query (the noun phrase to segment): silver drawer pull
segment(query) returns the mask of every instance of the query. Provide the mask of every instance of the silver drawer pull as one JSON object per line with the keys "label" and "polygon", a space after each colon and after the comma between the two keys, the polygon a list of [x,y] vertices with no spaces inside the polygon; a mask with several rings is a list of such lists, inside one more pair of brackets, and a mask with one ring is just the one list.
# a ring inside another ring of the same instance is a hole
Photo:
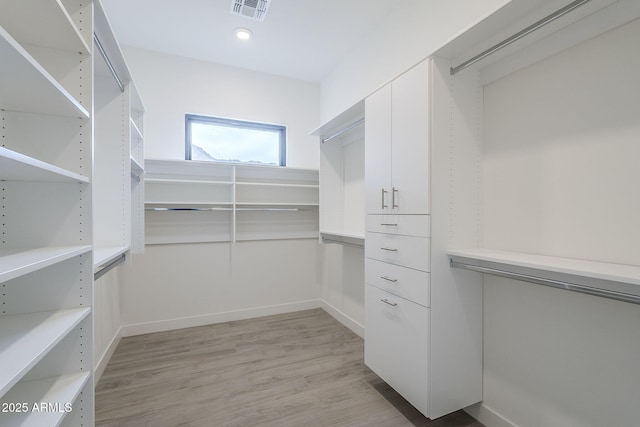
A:
{"label": "silver drawer pull", "polygon": [[386,281],[392,282],[395,283],[399,280],[395,279],[392,279],[386,276],[381,276],[380,278]]}
{"label": "silver drawer pull", "polygon": [[388,248],[382,247],[379,249],[386,251],[392,252],[396,252],[399,250],[394,248]]}
{"label": "silver drawer pull", "polygon": [[380,301],[391,306],[397,306],[397,303],[390,302],[389,300],[385,299],[381,299]]}
{"label": "silver drawer pull", "polygon": [[398,203],[396,203],[396,193],[399,193],[398,188],[397,190],[394,186],[392,189],[392,208],[395,209],[399,207]]}
{"label": "silver drawer pull", "polygon": [[384,226],[398,226],[398,224],[396,223],[382,223],[379,225]]}

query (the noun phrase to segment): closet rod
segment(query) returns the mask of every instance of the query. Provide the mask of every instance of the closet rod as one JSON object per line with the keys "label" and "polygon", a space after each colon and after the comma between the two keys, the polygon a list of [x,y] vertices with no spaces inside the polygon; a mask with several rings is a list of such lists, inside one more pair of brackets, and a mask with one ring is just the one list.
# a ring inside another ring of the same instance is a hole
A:
{"label": "closet rod", "polygon": [[590,1],[591,0],[576,0],[571,3],[536,22],[515,34],[496,44],[466,61],[456,66],[450,68],[450,75],[453,75],[492,54],[548,24]]}
{"label": "closet rod", "polygon": [[98,50],[105,61],[106,64],[120,89],[121,93],[125,91],[125,87],[124,84],[118,75],[114,67],[102,45],[96,33],[94,31],[94,41]]}
{"label": "closet rod", "polygon": [[[170,211],[188,211],[192,212],[207,211],[233,211],[233,208],[146,208],[145,211],[159,211],[163,212]],[[286,211],[295,212],[303,210],[299,208],[236,208],[235,211]]]}
{"label": "closet rod", "polygon": [[126,254],[121,254],[121,255],[102,267],[101,269],[94,273],[94,280],[98,279],[104,275],[112,269],[126,260]]}
{"label": "closet rod", "polygon": [[342,241],[342,240],[328,238],[326,237],[322,237],[322,242],[331,244],[331,243],[335,244],[339,244],[341,245],[354,247],[362,249],[364,248],[364,245]]}
{"label": "closet rod", "polygon": [[450,266],[463,269],[519,280],[537,284],[595,296],[636,304],[640,304],[640,296],[624,293],[608,290],[600,289],[582,285],[556,280],[497,269],[458,262],[450,258]]}
{"label": "closet rod", "polygon": [[363,123],[365,120],[363,117],[355,122],[334,133],[332,135],[322,139],[322,143],[324,143],[329,141],[345,133],[359,125]]}

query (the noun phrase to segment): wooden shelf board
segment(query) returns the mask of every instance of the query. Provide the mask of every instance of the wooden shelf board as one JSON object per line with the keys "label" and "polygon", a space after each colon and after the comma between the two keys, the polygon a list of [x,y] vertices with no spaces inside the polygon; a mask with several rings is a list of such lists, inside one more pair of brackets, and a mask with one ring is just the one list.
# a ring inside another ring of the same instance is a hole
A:
{"label": "wooden shelf board", "polygon": [[88,111],[72,96],[18,43],[0,26],[0,55],[3,59],[0,63],[0,73],[3,77],[0,81],[0,109],[22,112],[27,112],[85,118],[89,117]]}
{"label": "wooden shelf board", "polygon": [[[65,404],[70,403],[73,411],[75,401],[91,377],[90,372],[79,372],[58,377],[22,382],[18,383],[1,399],[6,402],[26,402],[29,410],[25,413],[17,413],[3,414],[3,421],[8,425],[19,425],[23,427],[35,427],[59,425],[67,414]],[[40,402],[58,405],[55,411],[36,411],[33,405],[38,405]]]}
{"label": "wooden shelf board", "polygon": [[89,183],[89,178],[30,157],[21,154],[5,148],[0,147],[0,180],[15,181],[57,182],[84,183]]}
{"label": "wooden shelf board", "polygon": [[0,397],[5,394],[59,342],[91,312],[90,307],[33,313],[2,316],[0,324],[0,367]]}
{"label": "wooden shelf board", "polygon": [[10,280],[80,255],[91,251],[91,246],[62,246],[60,247],[22,248],[6,248],[0,249],[0,283]]}

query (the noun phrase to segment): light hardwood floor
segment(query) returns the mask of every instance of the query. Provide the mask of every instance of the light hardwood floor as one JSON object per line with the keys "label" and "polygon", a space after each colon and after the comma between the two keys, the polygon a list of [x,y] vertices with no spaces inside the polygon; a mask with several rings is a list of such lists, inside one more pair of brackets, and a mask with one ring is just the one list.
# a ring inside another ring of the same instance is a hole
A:
{"label": "light hardwood floor", "polygon": [[424,417],[363,364],[363,340],[320,309],[305,311],[125,338],[121,341],[96,388],[96,427],[254,426],[320,426],[389,427],[412,426],[450,427],[478,427],[483,425],[461,411],[433,421]]}

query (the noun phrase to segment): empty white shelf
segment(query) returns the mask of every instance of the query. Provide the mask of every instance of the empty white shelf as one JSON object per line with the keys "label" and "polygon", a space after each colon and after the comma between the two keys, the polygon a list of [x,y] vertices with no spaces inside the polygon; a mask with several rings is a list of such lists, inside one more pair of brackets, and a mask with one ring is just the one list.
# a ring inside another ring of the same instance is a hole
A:
{"label": "empty white shelf", "polygon": [[127,252],[130,248],[123,246],[119,246],[117,247],[100,247],[94,248],[93,254],[95,259],[93,261],[94,265],[94,272]]}
{"label": "empty white shelf", "polygon": [[201,184],[224,185],[231,185],[234,183],[231,181],[224,181],[206,180],[184,179],[175,179],[153,178],[145,178],[145,183],[156,184]]}
{"label": "empty white shelf", "polygon": [[448,251],[453,266],[516,279],[609,298],[632,302],[640,303],[640,266],[635,266],[576,259],[481,248],[465,250],[452,250]]}
{"label": "empty white shelf", "polygon": [[0,324],[0,369],[0,397],[6,393],[60,341],[90,313],[90,308],[80,308],[43,312],[2,316]]}
{"label": "empty white shelf", "polygon": [[365,238],[364,233],[351,233],[340,231],[333,231],[321,230],[320,233],[323,242],[328,243],[334,243],[352,245],[360,246],[364,246],[364,242]]}
{"label": "empty white shelf", "polygon": [[0,26],[0,55],[3,59],[0,63],[0,73],[3,77],[0,81],[0,108],[13,111],[26,112],[88,118],[90,113],[71,95],[15,40]]}
{"label": "empty white shelf", "polygon": [[238,181],[235,185],[244,186],[252,186],[275,187],[279,187],[288,188],[286,187],[295,188],[308,188],[315,189],[319,188],[319,184],[303,184],[281,183],[272,183],[254,182]]}
{"label": "empty white shelf", "polygon": [[[11,18],[0,23],[5,29],[13,34],[15,38],[22,43],[87,54],[91,49],[79,30],[61,1],[22,0],[14,2],[1,2],[0,13]],[[36,8],[39,13],[33,13]],[[24,22],[29,22],[29,25],[24,25]]]}
{"label": "empty white shelf", "polygon": [[131,167],[131,173],[136,176],[140,176],[144,171],[143,167],[134,157],[130,157]]}
{"label": "empty white shelf", "polygon": [[61,247],[21,248],[5,249],[0,249],[0,283],[7,281],[12,279],[41,269],[91,251],[91,246],[65,246]]}
{"label": "empty white shelf", "polygon": [[0,180],[15,181],[59,182],[66,182],[89,183],[89,178],[30,157],[21,154],[5,148],[0,147]]}
{"label": "empty white shelf", "polygon": [[[73,408],[76,399],[89,380],[91,373],[85,372],[38,380],[28,381],[16,384],[2,400],[6,402],[23,402],[27,404],[29,410],[25,413],[2,413],[3,426],[37,427],[46,426],[58,426],[66,415],[68,410]],[[41,403],[57,405],[51,410],[39,411],[33,406]],[[65,404],[71,405],[65,408]]]}

